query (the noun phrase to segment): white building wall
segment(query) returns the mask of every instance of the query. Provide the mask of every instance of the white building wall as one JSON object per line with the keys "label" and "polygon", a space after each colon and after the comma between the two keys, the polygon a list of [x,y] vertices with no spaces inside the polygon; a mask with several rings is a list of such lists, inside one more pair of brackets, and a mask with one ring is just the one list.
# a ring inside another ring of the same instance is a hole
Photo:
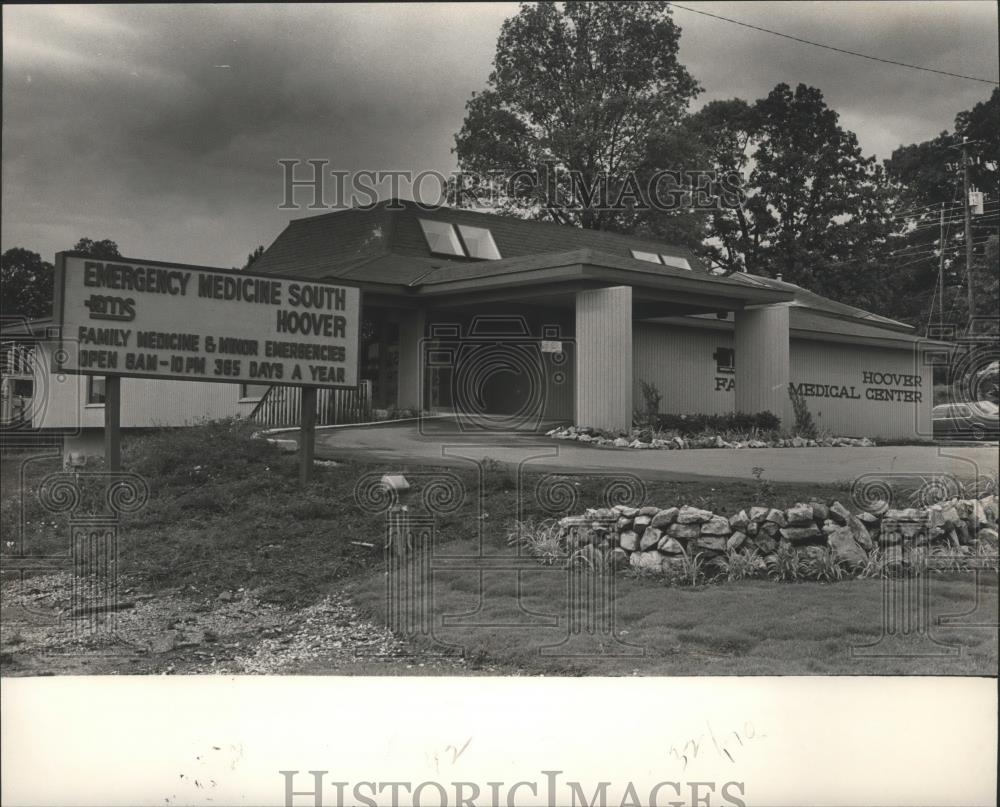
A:
{"label": "white building wall", "polygon": [[[899,439],[931,439],[932,371],[910,345],[898,349],[798,338],[793,334],[790,343],[790,381],[802,391],[817,427],[842,436],[863,436]],[[719,372],[714,355],[718,348],[734,348],[734,332],[717,328],[637,323],[633,330],[633,408],[642,408],[641,379],[654,383],[662,394],[660,413],[685,414],[720,414],[735,411],[735,374]]]}
{"label": "white building wall", "polygon": [[[140,428],[187,425],[201,419],[213,419],[250,414],[257,402],[248,400],[240,402],[240,384],[129,378],[123,378],[121,386],[122,407],[121,424],[123,428]],[[51,363],[47,345],[39,348],[47,352],[36,372],[32,423],[37,428],[103,428],[105,406],[86,404],[87,376],[47,373]]]}

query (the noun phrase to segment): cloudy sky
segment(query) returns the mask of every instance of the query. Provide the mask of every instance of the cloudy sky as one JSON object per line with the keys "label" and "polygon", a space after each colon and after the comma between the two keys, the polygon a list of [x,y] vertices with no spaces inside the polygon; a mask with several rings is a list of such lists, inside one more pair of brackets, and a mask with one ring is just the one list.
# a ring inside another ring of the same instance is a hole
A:
{"label": "cloudy sky", "polygon": [[[470,93],[485,86],[501,21],[517,12],[514,4],[339,5],[5,6],[3,10],[3,98],[2,249],[23,245],[50,259],[82,236],[115,239],[127,256],[224,266],[241,264],[254,245],[271,243],[289,219],[311,213],[278,209],[283,194],[279,159],[327,159],[337,169],[453,170],[451,147]],[[883,159],[899,144],[921,141],[952,127],[955,114],[990,96],[991,85],[881,64],[792,42],[678,9],[673,14],[682,28],[681,59],[705,90],[697,104],[719,98],[757,99],[779,82],[817,85],[867,151]],[[953,72],[998,79],[997,12],[994,2],[846,3],[688,3],[699,9],[846,49]]]}

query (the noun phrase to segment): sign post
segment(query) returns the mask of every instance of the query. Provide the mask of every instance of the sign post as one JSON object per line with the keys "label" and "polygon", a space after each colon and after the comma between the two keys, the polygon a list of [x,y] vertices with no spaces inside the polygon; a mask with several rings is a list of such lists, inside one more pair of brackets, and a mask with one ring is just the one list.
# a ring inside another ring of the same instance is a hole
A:
{"label": "sign post", "polygon": [[120,392],[121,384],[121,376],[113,375],[106,376],[105,393],[104,426],[104,437],[105,459],[106,468],[110,471],[116,472],[121,470],[121,396]]}
{"label": "sign post", "polygon": [[314,453],[317,388],[310,386],[302,386],[301,391],[300,438],[299,446],[300,462],[299,477],[301,485],[305,485],[311,480]]}
{"label": "sign post", "polygon": [[169,380],[293,386],[301,388],[300,480],[308,482],[312,469],[318,388],[357,390],[360,376],[361,289],[335,282],[126,258],[100,259],[80,253],[66,252],[56,255],[55,316],[61,326],[62,344],[53,363],[53,371],[106,377],[105,436],[106,461],[111,471],[120,469],[121,379],[131,377]]}

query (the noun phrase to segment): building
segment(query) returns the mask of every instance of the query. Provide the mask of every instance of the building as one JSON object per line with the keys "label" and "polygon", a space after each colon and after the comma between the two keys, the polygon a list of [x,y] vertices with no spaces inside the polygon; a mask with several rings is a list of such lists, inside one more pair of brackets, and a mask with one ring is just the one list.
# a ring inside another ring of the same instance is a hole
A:
{"label": "building", "polygon": [[[642,407],[642,383],[654,384],[662,396],[661,413],[774,412],[787,424],[791,418],[790,387],[806,399],[817,425],[839,435],[895,438],[931,437],[932,359],[946,345],[920,339],[908,325],[818,296],[794,284],[747,274],[715,276],[690,251],[638,237],[393,200],[363,209],[351,209],[293,220],[252,267],[256,273],[342,281],[363,291],[362,366],[365,405],[356,411],[399,409],[450,412],[476,426],[501,430],[535,428],[566,421],[613,430],[629,429],[634,409]],[[287,388],[126,378],[123,382],[122,427],[188,424],[199,418],[254,414],[268,395],[289,395]],[[33,408],[32,425],[40,429],[78,429],[74,444],[93,449],[102,420],[101,379],[47,376],[41,348],[34,388],[44,390],[45,405]],[[40,339],[46,323],[35,323],[31,331]]]}

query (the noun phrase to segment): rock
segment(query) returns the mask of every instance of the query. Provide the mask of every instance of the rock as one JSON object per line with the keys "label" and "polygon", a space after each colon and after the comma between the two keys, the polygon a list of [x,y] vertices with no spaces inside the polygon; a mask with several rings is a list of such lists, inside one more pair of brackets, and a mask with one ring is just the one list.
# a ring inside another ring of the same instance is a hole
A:
{"label": "rock", "polygon": [[766,521],[776,524],[781,527],[786,526],[787,522],[784,513],[780,510],[772,508],[767,513]]}
{"label": "rock", "polygon": [[637,515],[633,521],[633,529],[641,535],[651,521],[651,516]]}
{"label": "rock", "polygon": [[642,532],[639,548],[644,551],[657,547],[661,540],[663,533],[658,528],[648,527]]}
{"label": "rock", "polygon": [[590,523],[590,519],[586,516],[568,516],[560,519],[559,524],[564,530],[572,527],[585,526]]}
{"label": "rock", "polygon": [[714,514],[709,511],[692,507],[686,505],[681,507],[678,513],[676,521],[680,524],[699,524],[707,522],[713,518]]}
{"label": "rock", "polygon": [[732,531],[728,519],[721,516],[715,516],[701,526],[701,535],[721,536],[725,537],[730,535]]}
{"label": "rock", "polygon": [[694,540],[690,546],[692,552],[696,553],[700,551],[716,553],[721,553],[725,551],[727,539],[723,536],[707,535],[701,535],[698,539]]}
{"label": "rock", "polygon": [[821,528],[824,533],[828,535],[837,530],[843,528],[831,519],[826,519],[823,524]]}
{"label": "rock", "polygon": [[745,532],[751,537],[756,536],[759,526],[756,522],[750,521],[745,528]]}
{"label": "rock", "polygon": [[750,518],[746,510],[741,510],[740,512],[730,517],[729,522],[731,529],[744,532],[750,522]]}
{"label": "rock", "polygon": [[762,534],[768,537],[774,538],[778,536],[781,529],[781,527],[776,523],[768,521],[760,525],[758,529],[758,535]]}
{"label": "rock", "polygon": [[153,653],[166,653],[174,650],[177,645],[179,635],[177,631],[173,630],[169,630],[160,634],[153,639],[150,646]]}
{"label": "rock", "polygon": [[633,518],[639,514],[639,510],[636,508],[628,506],[621,506],[616,508],[621,516],[628,518]]}
{"label": "rock", "polygon": [[626,448],[629,446],[629,442],[626,438],[620,437],[615,439],[613,445],[619,448]]}
{"label": "rock", "polygon": [[864,564],[867,560],[867,555],[863,548],[856,542],[849,527],[840,527],[828,536],[828,543],[836,559],[853,566]]}
{"label": "rock", "polygon": [[[829,509],[829,515],[831,520],[840,526],[846,526],[851,529],[854,540],[866,551],[870,551],[873,545],[870,535],[860,517],[854,515],[839,502],[834,502]],[[871,524],[878,524],[878,519],[870,514],[861,514],[871,516]]]}
{"label": "rock", "polygon": [[607,554],[607,562],[610,567],[617,570],[625,568],[629,566],[629,555],[625,550],[620,547],[615,547]]}
{"label": "rock", "polygon": [[672,507],[660,510],[654,515],[650,523],[650,526],[662,529],[667,527],[675,521],[680,509],[676,507]]}
{"label": "rock", "polygon": [[671,537],[683,539],[693,539],[699,537],[701,532],[699,524],[685,524],[675,523],[668,527],[667,532]]}
{"label": "rock", "polygon": [[645,506],[641,508],[640,507],[638,515],[641,517],[649,517],[651,518],[656,515],[660,512],[660,508],[653,506]]}
{"label": "rock", "polygon": [[753,448],[765,448],[769,446],[766,442],[754,439],[748,442],[748,447]]}
{"label": "rock", "polygon": [[633,524],[633,519],[622,516],[620,516],[615,525],[617,530],[621,532],[631,529]]}
{"label": "rock", "polygon": [[633,552],[639,549],[639,536],[634,531],[628,530],[620,534],[620,545],[622,549]]}
{"label": "rock", "polygon": [[830,518],[830,509],[823,503],[813,501],[809,503],[812,508],[814,520],[815,520],[819,523],[823,523]]}
{"label": "rock", "polygon": [[205,634],[204,630],[198,629],[183,631],[183,633],[176,641],[175,647],[179,649],[199,646],[205,642]]}
{"label": "rock", "polygon": [[993,547],[998,547],[998,532],[996,529],[988,527],[983,527],[978,531],[977,536],[978,540],[986,543]]}
{"label": "rock", "polygon": [[776,549],[778,544],[777,540],[765,534],[759,534],[755,537],[749,539],[752,546],[756,548],[763,555],[772,554]]}
{"label": "rock", "polygon": [[641,570],[656,572],[662,571],[662,564],[664,557],[658,551],[635,552],[630,558],[631,565]]}
{"label": "rock", "polygon": [[809,504],[798,503],[786,510],[786,523],[790,526],[800,527],[812,524],[814,520],[814,514],[813,509]]}
{"label": "rock", "polygon": [[829,507],[829,518],[831,519],[840,526],[845,526],[849,517],[852,513],[838,501],[836,501]]}
{"label": "rock", "polygon": [[678,449],[686,449],[686,441],[679,436],[674,436],[671,441],[674,446]]}
{"label": "rock", "polygon": [[924,523],[907,522],[903,522],[896,525],[897,530],[906,538],[915,538],[925,530]]}
{"label": "rock", "polygon": [[807,443],[806,444],[806,440],[798,436],[796,436],[791,439],[791,446],[797,448],[805,447]]}
{"label": "rock", "polygon": [[780,529],[780,534],[784,540],[794,544],[801,543],[819,538],[823,536],[822,532],[814,523],[808,526],[800,527],[784,527]]}
{"label": "rock", "polygon": [[232,592],[228,591],[222,591],[218,596],[218,600],[224,602],[231,602],[234,598]]}
{"label": "rock", "polygon": [[726,551],[738,551],[747,540],[747,534],[736,530],[729,538],[726,543]]}
{"label": "rock", "polygon": [[879,517],[872,513],[866,511],[862,511],[855,516],[867,527],[876,527],[879,523]]}
{"label": "rock", "polygon": [[897,522],[908,522],[923,523],[926,519],[926,515],[924,511],[916,508],[906,508],[904,509],[890,509],[885,514],[885,519]]}
{"label": "rock", "polygon": [[960,517],[956,507],[952,505],[942,508],[942,517],[946,524],[954,525],[960,522]]}
{"label": "rock", "polygon": [[684,554],[684,548],[675,538],[668,536],[664,536],[661,540],[658,546],[659,551],[667,555],[679,555]]}
{"label": "rock", "polygon": [[595,510],[592,517],[598,520],[609,522],[615,521],[619,514],[615,511],[609,508],[600,508]]}
{"label": "rock", "polygon": [[768,508],[757,506],[753,506],[750,510],[749,515],[751,522],[760,524],[765,521],[769,510]]}

